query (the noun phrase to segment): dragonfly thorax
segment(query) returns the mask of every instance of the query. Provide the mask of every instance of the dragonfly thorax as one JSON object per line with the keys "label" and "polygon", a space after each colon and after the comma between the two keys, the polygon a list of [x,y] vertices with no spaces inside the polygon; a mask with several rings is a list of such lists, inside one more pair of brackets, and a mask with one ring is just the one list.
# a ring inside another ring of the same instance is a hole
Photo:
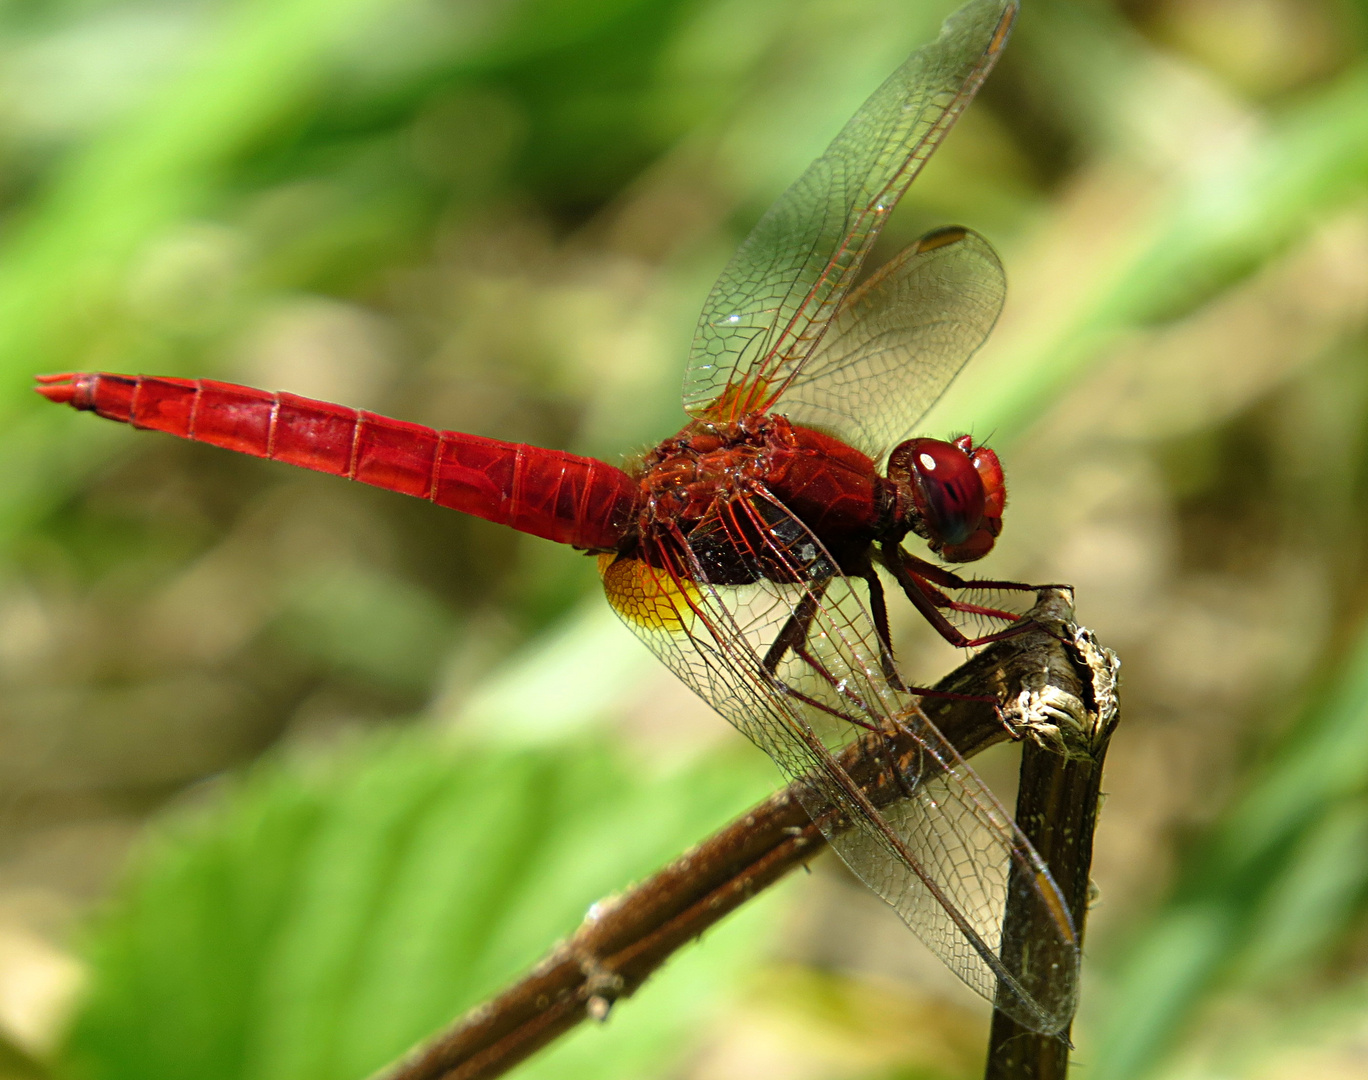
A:
{"label": "dragonfly thorax", "polygon": [[648,538],[647,549],[687,542],[707,580],[716,584],[744,584],[761,579],[791,581],[832,575],[864,554],[890,516],[891,488],[878,474],[870,458],[830,435],[793,424],[781,415],[753,413],[726,424],[695,422],[661,444],[643,460],[640,477],[643,499],[633,543]]}

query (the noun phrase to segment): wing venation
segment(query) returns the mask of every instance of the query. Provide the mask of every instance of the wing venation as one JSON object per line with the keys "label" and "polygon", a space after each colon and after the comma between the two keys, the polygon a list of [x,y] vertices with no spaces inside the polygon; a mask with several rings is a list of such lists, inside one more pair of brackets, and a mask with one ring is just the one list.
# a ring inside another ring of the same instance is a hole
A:
{"label": "wing venation", "polygon": [[[1047,1033],[1062,1030],[1074,1012],[1078,947],[1061,897],[1043,864],[998,802],[907,694],[893,689],[883,675],[875,626],[858,591],[865,584],[831,572],[833,562],[819,540],[761,489],[731,505],[731,515],[748,518],[748,537],[777,537],[757,558],[777,578],[736,586],[710,585],[686,535],[677,529],[644,539],[635,555],[605,558],[605,585],[610,601],[631,628],[675,674],[774,759],[788,779],[799,782],[800,800],[841,857],[965,983],[1027,1026]],[[1006,893],[1013,881],[1029,881],[1034,891],[1025,898],[1042,917],[1031,922],[1055,928],[1053,940],[1030,942],[1032,972],[1049,971],[1048,995],[1033,997],[1008,975],[1000,956],[1020,954],[1019,943],[1001,940]],[[837,758],[857,741],[862,771],[905,786],[908,795],[877,809]],[[878,732],[896,733],[916,745],[915,761],[898,780],[892,773]],[[661,603],[677,605],[676,615],[661,618]],[[775,648],[785,639],[802,642],[797,648]]]}
{"label": "wing venation", "polygon": [[913,434],[917,423],[987,338],[1002,309],[1007,288],[1001,264],[988,242],[970,230],[954,226],[933,232],[885,264],[846,298],[817,350],[789,383],[775,408],[796,423],[832,431],[879,463],[896,444]]}
{"label": "wing venation", "polygon": [[983,81],[1003,46],[1017,9],[1016,0],[973,0],[947,19],[938,38],[914,54],[875,91],[825,151],[761,218],[714,285],[701,313],[685,378],[684,406],[695,417],[726,422],[750,411],[768,409],[813,351],[897,201]]}

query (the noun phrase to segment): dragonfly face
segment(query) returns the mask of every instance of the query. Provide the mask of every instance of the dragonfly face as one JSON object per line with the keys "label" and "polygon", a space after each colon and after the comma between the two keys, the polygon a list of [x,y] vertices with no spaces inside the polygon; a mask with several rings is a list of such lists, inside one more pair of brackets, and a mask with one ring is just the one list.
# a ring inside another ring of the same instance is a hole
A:
{"label": "dragonfly face", "polygon": [[951,443],[929,438],[910,439],[891,451],[887,473],[898,494],[906,528],[927,540],[931,550],[947,561],[959,563],[977,560],[987,554],[1001,530],[1001,516],[1005,501],[1005,484],[998,455],[986,447],[974,448],[967,435]]}

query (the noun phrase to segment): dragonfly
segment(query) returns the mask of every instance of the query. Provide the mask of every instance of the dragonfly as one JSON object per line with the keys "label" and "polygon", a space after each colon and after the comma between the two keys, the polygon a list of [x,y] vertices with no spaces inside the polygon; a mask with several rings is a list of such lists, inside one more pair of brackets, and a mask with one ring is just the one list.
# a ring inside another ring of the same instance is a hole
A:
{"label": "dragonfly", "polygon": [[[1016,614],[953,599],[968,583],[946,566],[986,556],[1000,532],[1007,490],[997,454],[966,436],[947,441],[913,435],[916,424],[987,337],[1006,297],[1003,268],[989,243],[967,227],[941,227],[922,238],[856,285],[863,262],[899,199],[977,91],[1002,50],[1017,12],[1017,0],[971,0],[885,81],[748,235],[706,298],[689,355],[683,397],[687,425],[625,468],[569,453],[412,424],[333,404],[209,380],[93,373],[39,376],[38,392],[51,400],[127,423],[411,495],[595,554],[608,600],[629,628],[683,681],[777,762],[841,859],[967,984],[1027,1028],[1051,1034],[1068,1027],[1076,1001],[1078,938],[1059,887],[1011,817],[924,713],[894,663],[881,570],[948,641],[970,648],[1018,631],[1020,624],[971,638],[958,625],[974,616],[1014,622]],[[877,764],[895,773],[902,797],[876,807],[838,759],[850,744],[895,736],[910,740],[917,753]],[[1032,912],[1030,943],[1003,940],[1008,891]],[[903,543],[923,539],[936,561],[912,554]]]}

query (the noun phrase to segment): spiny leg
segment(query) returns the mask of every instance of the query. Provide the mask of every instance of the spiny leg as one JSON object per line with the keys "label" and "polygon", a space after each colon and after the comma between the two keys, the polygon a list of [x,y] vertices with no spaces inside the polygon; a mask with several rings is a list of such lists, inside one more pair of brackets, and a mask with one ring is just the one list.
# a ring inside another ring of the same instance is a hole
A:
{"label": "spiny leg", "polygon": [[[850,696],[849,689],[843,691],[838,680],[808,651],[806,642],[830,579],[804,591],[802,598],[788,618],[763,658],[763,669],[785,693],[832,716],[871,730],[877,730],[873,725],[855,716],[823,703],[791,686],[778,675],[778,669],[784,658],[790,652],[812,670],[840,696]],[[863,705],[857,698],[856,705]]]}
{"label": "spiny leg", "polygon": [[[767,544],[774,562],[796,580],[813,583],[805,588],[803,597],[766,653],[763,663],[769,673],[774,675],[787,652],[792,651],[818,670],[834,687],[835,683],[816,661],[803,653],[814,618],[836,572],[846,577],[860,577],[865,581],[869,595],[870,612],[874,623],[882,672],[891,689],[898,691],[904,689],[892,653],[887,608],[883,590],[868,550],[836,571],[824,552],[820,559],[809,551],[798,557],[794,549],[798,546],[790,540],[786,546]],[[744,500],[739,504],[751,529],[761,536],[771,524],[751,500]],[[756,498],[764,496],[764,503],[791,517],[791,512],[766,492],[756,491]],[[800,522],[793,520],[817,548],[821,543]],[[736,506],[729,505],[736,531],[741,532]],[[819,563],[826,567],[825,573],[813,573]]]}
{"label": "spiny leg", "polygon": [[827,581],[806,590],[795,610],[791,613],[763,659],[764,668],[771,675],[776,675],[780,663],[789,651],[797,652],[806,641],[813,620],[819,608],[821,596],[825,593]]}
{"label": "spiny leg", "polygon": [[906,688],[897,669],[892,650],[887,608],[883,589],[871,560],[854,572],[865,581],[868,589],[870,610],[878,640],[882,672],[890,688],[896,691],[904,691]]}
{"label": "spiny leg", "polygon": [[[778,666],[788,652],[804,663],[841,697],[851,697],[849,687],[845,688],[807,648],[807,639],[828,583],[823,581],[820,586],[807,590],[766,653],[762,664],[777,688],[787,695],[811,707],[877,735],[889,771],[905,797],[912,797],[913,789],[897,764],[890,733],[859,715],[836,708],[796,689],[777,675]],[[870,570],[872,603],[885,675],[894,689],[904,690],[887,645],[887,614],[881,587],[871,565]]]}
{"label": "spiny leg", "polygon": [[1015,622],[1021,617],[1019,613],[1004,609],[993,608],[963,601],[954,600],[939,588],[919,578],[922,591],[929,601],[941,610],[973,615],[1008,622]]}
{"label": "spiny leg", "polygon": [[[884,728],[860,717],[827,706],[813,698],[785,685],[786,692],[799,699],[831,715],[847,721],[876,735],[888,770],[901,790],[904,797],[911,797],[915,791],[898,765],[893,740],[893,734]],[[842,697],[854,697],[849,687],[843,687],[816,657],[812,656],[804,646],[795,649],[795,655],[802,660]],[[867,711],[859,698],[855,696],[854,701],[862,711]],[[893,723],[906,733],[907,729],[899,725],[895,715]]]}
{"label": "spiny leg", "polygon": [[[803,594],[766,652],[761,664],[777,689],[795,700],[877,735],[890,772],[906,796],[913,794],[896,762],[891,732],[871,719],[875,714],[846,678],[838,679],[808,647],[812,626],[836,571],[865,579],[868,590],[882,672],[891,689],[903,691],[903,685],[892,655],[886,605],[881,584],[867,551],[860,562],[837,571],[819,542],[789,511],[766,492],[756,490],[754,494],[783,515],[787,515],[814,544],[814,551],[822,551],[823,559],[805,550],[799,557],[793,544],[766,544],[776,564],[791,573],[796,580],[806,582]],[[828,704],[790,685],[778,675],[779,666],[789,652],[830,688],[838,702],[850,703],[851,710]],[[773,524],[750,499],[730,507],[733,513],[742,512],[758,536],[764,537]],[[811,573],[821,561],[832,567],[823,576]]]}
{"label": "spiny leg", "polygon": [[[967,610],[971,613],[989,615],[993,609],[980,609],[975,605],[958,606],[906,564],[901,557],[905,554],[897,545],[885,544],[882,549],[885,564],[898,582],[910,601],[947,642],[961,648],[971,648],[1016,636],[1026,631],[1030,624],[1014,625],[996,633],[972,639],[967,637],[942,614],[941,609]],[[990,617],[1020,619],[1018,614],[1001,612]],[[908,556],[909,561],[918,562],[922,561]]]}
{"label": "spiny leg", "polygon": [[[891,690],[902,691],[906,689],[898,672],[892,651],[887,608],[883,589],[872,561],[868,559],[863,567],[854,567],[848,572],[865,580],[869,594],[870,613],[875,625],[882,672]],[[802,652],[808,639],[811,624],[826,588],[825,582],[820,593],[807,592],[795,612],[786,623],[765,657],[766,669],[774,673],[786,652],[792,650],[820,670],[820,665]],[[823,672],[824,678],[831,682],[830,676]]]}
{"label": "spiny leg", "polygon": [[[1023,618],[1021,613],[955,601],[935,586],[963,589],[994,589],[1008,591],[1040,591],[1046,589],[1070,589],[1065,585],[1031,585],[1019,582],[999,580],[966,580],[946,569],[912,555],[899,547],[897,553],[904,566],[919,583],[923,592],[939,607],[948,610],[1014,622]],[[1066,645],[1069,639],[1040,624],[1035,625]],[[994,640],[1002,640],[1002,634],[973,640],[970,645],[984,644]]]}
{"label": "spiny leg", "polygon": [[[941,608],[1016,620],[1020,617],[1013,613],[981,609],[974,605],[962,605],[952,600],[910,568],[900,556],[905,556],[909,563],[940,569],[906,554],[899,546],[890,551],[890,545],[884,545],[883,552],[885,562],[916,608],[946,640],[957,647],[971,648],[1016,636],[1026,631],[1031,624],[1014,625],[994,634],[970,640],[941,613]],[[1011,732],[998,698],[994,695],[963,694],[931,688],[909,686],[906,690],[919,696],[979,702],[990,706],[999,722]],[[939,575],[942,579],[961,580],[946,570]]]}
{"label": "spiny leg", "polygon": [[1036,587],[1015,582],[997,581],[967,581],[949,571],[911,555],[899,547],[897,554],[910,574],[918,580],[922,591],[938,608],[1012,622],[1022,617],[1017,612],[954,600],[943,591],[942,587],[968,590],[977,589],[994,589],[1024,591],[1034,591]]}
{"label": "spiny leg", "polygon": [[1008,591],[1037,591],[1042,587],[1019,582],[996,580],[967,580],[943,567],[920,558],[899,547],[898,553],[904,565],[915,574],[938,585],[949,588],[965,589],[984,588]]}

